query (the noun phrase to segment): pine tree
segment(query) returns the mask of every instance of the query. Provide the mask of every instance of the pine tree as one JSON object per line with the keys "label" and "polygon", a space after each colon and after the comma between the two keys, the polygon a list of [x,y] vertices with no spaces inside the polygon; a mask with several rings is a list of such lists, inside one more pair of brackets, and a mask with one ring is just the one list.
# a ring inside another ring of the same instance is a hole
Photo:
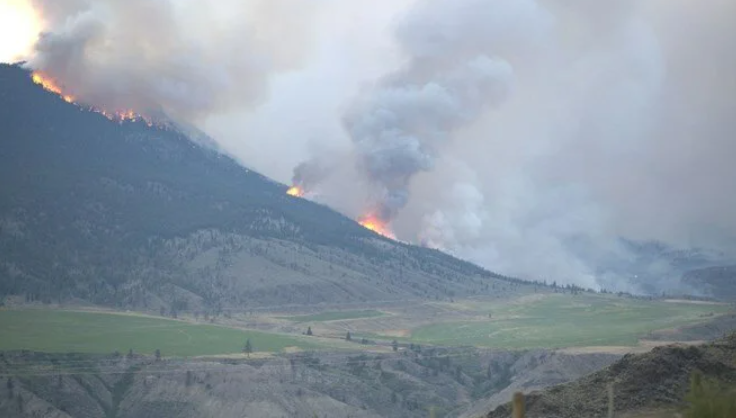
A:
{"label": "pine tree", "polygon": [[311,328],[311,326],[309,326],[307,331],[306,334],[306,335],[311,336],[313,335]]}
{"label": "pine tree", "polygon": [[250,355],[253,351],[252,345],[250,339],[247,339],[243,351],[249,358],[250,356]]}
{"label": "pine tree", "polygon": [[352,341],[351,333],[348,331],[345,338],[346,341]]}

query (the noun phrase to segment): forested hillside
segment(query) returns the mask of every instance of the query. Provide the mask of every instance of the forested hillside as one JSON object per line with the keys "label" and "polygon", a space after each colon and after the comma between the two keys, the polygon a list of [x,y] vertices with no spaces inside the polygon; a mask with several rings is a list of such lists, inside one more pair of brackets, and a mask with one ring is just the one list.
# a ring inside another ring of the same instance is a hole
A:
{"label": "forested hillside", "polygon": [[2,65],[0,73],[0,296],[35,303],[89,302],[101,305],[154,310],[164,307],[171,310],[241,308],[249,306],[308,304],[328,301],[341,303],[419,298],[443,299],[472,294],[519,291],[522,284],[493,274],[439,252],[384,239],[329,208],[285,195],[285,187],[239,165],[232,159],[192,141],[171,126],[149,127],[144,121],[116,123],[99,114],[71,104],[33,84],[28,73],[19,67]]}

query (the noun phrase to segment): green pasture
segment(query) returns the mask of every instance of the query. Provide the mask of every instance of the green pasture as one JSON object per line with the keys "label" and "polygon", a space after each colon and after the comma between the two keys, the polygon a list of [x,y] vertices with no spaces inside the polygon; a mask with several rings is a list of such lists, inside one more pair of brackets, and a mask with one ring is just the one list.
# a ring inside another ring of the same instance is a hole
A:
{"label": "green pasture", "polygon": [[[479,309],[479,319],[470,321],[435,323],[412,330],[410,341],[428,344],[445,345],[469,345],[502,348],[516,348],[596,346],[629,346],[636,345],[640,337],[645,337],[650,331],[692,324],[706,320],[715,315],[728,311],[728,306],[722,305],[639,300],[607,295],[568,295],[555,294],[524,302],[487,305],[485,309]],[[476,304],[475,309],[484,307]]]}
{"label": "green pasture", "polygon": [[305,337],[298,337],[210,325],[193,324],[181,321],[142,316],[103,313],[45,310],[0,310],[0,351],[13,350],[26,350],[55,353],[112,353],[116,351],[125,354],[130,349],[137,353],[152,354],[159,348],[164,356],[195,356],[239,353],[243,350],[246,340],[250,339],[254,352],[279,352],[290,346],[305,349],[316,348],[318,344]]}

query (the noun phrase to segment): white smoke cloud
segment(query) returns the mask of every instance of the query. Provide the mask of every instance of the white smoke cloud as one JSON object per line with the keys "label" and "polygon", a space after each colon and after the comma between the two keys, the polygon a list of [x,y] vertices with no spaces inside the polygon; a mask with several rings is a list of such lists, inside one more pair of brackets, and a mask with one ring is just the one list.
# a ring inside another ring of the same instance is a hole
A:
{"label": "white smoke cloud", "polygon": [[165,114],[176,119],[191,122],[200,120],[212,113],[251,106],[266,98],[268,77],[273,73],[293,68],[302,60],[309,43],[305,24],[315,12],[318,1],[309,5],[297,0],[264,0],[209,2],[190,0],[34,0],[47,24],[46,32],[42,35],[28,64],[30,68],[40,71],[63,84],[64,91],[84,103],[111,112],[133,111],[149,115]]}
{"label": "white smoke cloud", "polygon": [[[419,239],[506,274],[588,286],[636,290],[624,273],[605,270],[614,262],[641,263],[620,238],[664,241],[676,247],[705,246],[724,247],[736,234],[734,186],[736,172],[729,160],[734,148],[734,85],[729,76],[734,72],[734,5],[718,0],[701,3],[655,1],[591,2],[584,1],[420,0],[400,18],[394,36],[407,62],[398,70],[390,70],[371,88],[362,90],[347,115],[346,134],[355,141],[355,161],[372,184],[379,183],[378,200],[386,207],[401,238]],[[445,76],[482,55],[512,69],[513,88],[501,95],[484,95],[488,103],[479,106],[461,95],[460,100],[441,94]],[[678,273],[661,261],[637,267],[668,282]],[[339,208],[345,195],[337,192],[329,202]],[[469,103],[470,110],[459,111],[458,103]]]}
{"label": "white smoke cloud", "polygon": [[[635,263],[638,256],[622,246],[619,237],[660,240],[676,246],[721,246],[736,235],[736,222],[726,212],[736,207],[731,190],[736,171],[727,160],[736,145],[729,137],[736,125],[722,116],[734,112],[734,84],[725,76],[735,70],[733,42],[734,6],[713,0],[707,4],[616,2],[609,11],[585,7],[584,2],[539,1],[555,16],[554,29],[546,39],[545,54],[509,59],[517,73],[515,94],[503,106],[463,133],[443,154],[463,161],[474,170],[486,207],[477,209],[478,219],[484,220],[473,238],[456,239],[462,223],[445,222],[446,248],[495,270],[528,278],[546,278],[588,286],[638,290],[620,274],[613,275],[601,270],[613,260]],[[416,196],[435,208],[428,213],[445,213],[441,219],[463,218],[452,210],[460,196],[443,197],[441,193]],[[659,262],[641,266],[639,271],[658,276],[670,287],[679,273]],[[448,173],[438,168],[436,175],[422,178],[415,188],[422,191]],[[710,70],[707,78],[701,74],[703,63]],[[465,207],[471,207],[478,199],[474,196]],[[399,223],[417,214],[400,217]],[[685,10],[698,8],[692,16]],[[431,221],[425,230],[436,227]]]}

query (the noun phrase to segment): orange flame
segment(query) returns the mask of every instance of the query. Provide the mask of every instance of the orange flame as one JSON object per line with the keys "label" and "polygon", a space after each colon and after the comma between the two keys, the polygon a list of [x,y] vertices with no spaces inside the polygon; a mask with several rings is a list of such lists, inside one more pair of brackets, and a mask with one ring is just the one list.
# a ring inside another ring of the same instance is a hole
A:
{"label": "orange flame", "polygon": [[396,236],[391,230],[387,222],[384,221],[374,215],[366,215],[358,220],[358,223],[365,228],[385,237],[396,241]]}
{"label": "orange flame", "polygon": [[56,94],[60,96],[64,100],[69,103],[73,103],[75,99],[72,95],[64,94],[60,86],[52,79],[45,76],[38,72],[34,72],[32,75],[32,79],[34,83],[42,86],[46,90]]}
{"label": "orange flame", "polygon": [[304,197],[305,193],[305,192],[301,187],[297,186],[294,186],[287,190],[287,194],[291,196],[298,197]]}
{"label": "orange flame", "polygon": [[[34,83],[43,87],[44,89],[57,95],[68,103],[75,103],[76,99],[75,96],[65,93],[60,85],[52,78],[40,72],[37,71],[32,73],[32,79]],[[129,121],[134,122],[138,120],[141,120],[148,124],[148,126],[153,126],[153,122],[151,119],[141,115],[131,110],[116,111],[112,112],[102,109],[91,108],[91,110],[101,114],[110,120],[120,122]]]}

